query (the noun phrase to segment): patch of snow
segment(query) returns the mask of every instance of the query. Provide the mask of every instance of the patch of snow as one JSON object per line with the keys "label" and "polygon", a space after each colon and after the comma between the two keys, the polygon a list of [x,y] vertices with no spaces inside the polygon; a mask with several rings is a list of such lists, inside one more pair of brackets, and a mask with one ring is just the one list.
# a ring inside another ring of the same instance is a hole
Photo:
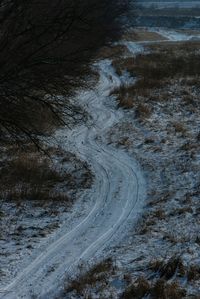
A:
{"label": "patch of snow", "polygon": [[154,32],[158,33],[169,40],[170,41],[178,42],[179,41],[184,41],[195,40],[193,39],[199,40],[200,38],[200,34],[198,35],[189,34],[181,32],[179,32],[175,30],[156,28],[151,28],[151,31]]}
{"label": "patch of snow", "polygon": [[126,47],[130,53],[131,54],[135,56],[136,55],[144,53],[145,50],[141,43],[136,42],[132,41],[122,41],[116,44],[127,46]]}

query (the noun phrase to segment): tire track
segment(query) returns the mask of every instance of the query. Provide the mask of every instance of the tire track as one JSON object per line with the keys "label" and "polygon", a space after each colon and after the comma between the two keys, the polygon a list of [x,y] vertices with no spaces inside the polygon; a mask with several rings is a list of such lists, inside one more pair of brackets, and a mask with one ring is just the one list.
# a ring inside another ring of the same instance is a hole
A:
{"label": "tire track", "polygon": [[[75,272],[80,261],[87,261],[95,257],[101,253],[102,249],[112,241],[113,236],[117,235],[118,230],[127,222],[133,210],[136,216],[142,206],[144,198],[144,183],[142,175],[135,161],[131,158],[123,151],[114,149],[106,144],[105,139],[106,132],[123,116],[120,112],[106,106],[111,91],[122,83],[121,79],[116,75],[109,60],[104,60],[97,65],[100,76],[100,82],[96,88],[80,95],[79,99],[93,119],[93,126],[89,127],[83,126],[78,128],[74,128],[68,138],[76,152],[83,158],[92,165],[96,178],[93,188],[93,195],[95,199],[95,205],[87,216],[77,225],[70,231],[66,233],[48,247],[4,289],[4,298],[8,299],[23,298],[27,299],[34,295],[37,298],[53,298],[61,285],[65,277]],[[53,268],[53,272],[48,270]]]}

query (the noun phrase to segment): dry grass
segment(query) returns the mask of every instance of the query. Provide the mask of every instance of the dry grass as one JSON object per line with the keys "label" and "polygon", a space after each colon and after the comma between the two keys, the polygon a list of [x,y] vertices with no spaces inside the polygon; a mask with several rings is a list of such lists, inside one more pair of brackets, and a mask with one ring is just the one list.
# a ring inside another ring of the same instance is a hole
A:
{"label": "dry grass", "polygon": [[[87,163],[80,160],[73,154],[65,151],[59,147],[48,147],[46,144],[45,152],[38,152],[38,149],[31,143],[25,143],[22,148],[21,144],[17,145],[6,143],[3,152],[3,157],[0,162],[0,180],[1,184],[0,197],[0,201],[12,201],[17,203],[18,205],[28,200],[34,201],[34,204],[41,205],[55,202],[59,203],[63,202],[66,206],[71,205],[73,201],[72,197],[75,198],[75,194],[77,190],[90,188],[93,180],[93,176]],[[74,194],[74,196],[69,196],[70,192]]]}
{"label": "dry grass", "polygon": [[128,95],[122,95],[118,96],[118,107],[121,107],[125,109],[130,109],[134,107],[134,103],[132,98]]}
{"label": "dry grass", "polygon": [[167,280],[174,278],[182,277],[186,277],[189,281],[198,280],[200,277],[200,266],[198,265],[190,265],[188,266],[183,264],[181,257],[173,256],[173,257],[168,260],[169,261],[159,260],[155,260],[149,263],[149,269],[157,274],[155,275],[159,275],[160,278]]}
{"label": "dry grass", "polygon": [[134,107],[135,105],[134,98],[131,93],[130,95],[129,88],[130,87],[126,86],[123,85],[119,87],[112,91],[112,95],[113,93],[116,97],[117,95],[118,107],[121,107],[125,109],[129,109]]}
{"label": "dry grass", "polygon": [[123,294],[121,298],[124,299],[141,299],[145,297],[147,297],[151,299],[180,299],[185,297],[186,293],[184,289],[180,288],[179,284],[176,282],[168,283],[163,279],[158,279],[156,282],[152,283],[150,282],[146,279],[142,277],[138,279],[137,279],[135,283],[128,287]]}
{"label": "dry grass", "polygon": [[177,133],[182,133],[180,134],[185,135],[187,133],[187,129],[183,123],[176,122],[172,124],[174,125],[173,126],[175,130]]}
{"label": "dry grass", "polygon": [[[22,154],[8,162],[6,166],[1,169],[2,183],[6,182],[11,185],[16,182],[12,181],[18,179],[22,182],[27,183],[31,183],[39,186],[45,182],[46,184],[48,181],[49,187],[56,182],[63,179],[59,173],[54,169],[50,168],[50,163],[47,158],[43,158],[36,155],[28,155],[25,153],[20,153]],[[9,172],[9,176],[5,175]]]}
{"label": "dry grass", "polygon": [[166,262],[157,260],[150,263],[149,268],[153,271],[159,273],[160,278],[165,278],[163,279],[168,280],[170,279],[174,276],[178,276],[176,275],[183,277],[185,274],[185,268],[182,261],[180,257],[178,257],[174,256]]}
{"label": "dry grass", "polygon": [[200,279],[200,266],[198,265],[191,265],[187,271],[187,278],[189,281],[198,280]]}
{"label": "dry grass", "polygon": [[186,292],[184,289],[180,288],[179,284],[176,282],[168,283],[167,284],[165,280],[161,279],[159,279],[153,286],[150,291],[150,294],[152,299],[181,299],[185,297],[186,293]]}
{"label": "dry grass", "polygon": [[135,113],[136,111],[136,117],[140,119],[145,119],[149,117],[150,117],[151,113],[151,110],[147,104],[140,103],[137,107]]}
{"label": "dry grass", "polygon": [[110,45],[109,47],[107,46],[100,48],[100,49],[97,54],[97,57],[94,58],[98,59],[111,59],[115,57],[119,57],[122,56],[126,48],[124,47],[126,46],[120,45]]}
{"label": "dry grass", "polygon": [[165,38],[161,35],[155,32],[151,32],[144,29],[133,29],[135,30],[130,30],[123,35],[123,39],[125,40],[136,41],[151,41],[164,40]]}
{"label": "dry grass", "polygon": [[[139,82],[138,85],[136,82],[136,85],[132,86],[122,86],[114,90],[112,93],[113,94],[117,96],[118,106],[119,107],[123,107],[121,108],[128,109],[135,108],[136,117],[141,120],[146,118],[150,117],[151,113],[151,110],[148,104],[140,103],[138,97],[137,99],[138,94],[137,91]],[[143,96],[146,96],[146,93],[143,88]]]}
{"label": "dry grass", "polygon": [[[198,152],[200,136],[196,122],[199,115],[199,96],[200,76],[199,61],[199,42],[197,47],[178,44],[169,47],[156,45],[152,48],[153,53],[145,55],[139,55],[135,58],[118,59],[113,63],[119,74],[127,69],[133,76],[138,78],[135,85],[124,86],[115,91],[119,105],[124,108],[130,108],[136,112],[137,120],[145,120],[145,114],[152,117],[145,123],[136,123],[138,134],[142,134],[140,138],[135,133],[130,141],[136,148],[134,152],[149,173],[149,179],[154,182],[154,194],[147,194],[151,200],[148,205],[148,211],[138,225],[137,237],[145,247],[149,245],[151,249],[151,254],[155,256],[154,246],[162,246],[162,254],[168,255],[171,249],[176,256],[165,260],[156,260],[146,267],[138,270],[146,275],[133,283],[129,282],[128,287],[121,298],[175,299],[184,298],[187,292],[180,287],[187,288],[188,293],[192,290],[196,291],[200,277],[200,270],[198,265],[187,265],[184,254],[183,259],[179,257],[186,252],[193,257],[198,255],[199,236],[188,234],[186,230],[177,225],[176,218],[183,222],[187,223],[194,218],[198,217],[199,209],[195,208],[197,199],[199,195],[198,184],[193,188],[195,193],[185,197],[183,182],[187,178],[188,173],[193,172],[194,183],[198,175]],[[157,156],[151,154],[156,145],[162,148],[162,154]],[[123,137],[132,131],[124,129],[124,123],[120,132]],[[161,194],[160,189],[170,190],[171,194]],[[153,168],[146,168],[148,162],[153,164]],[[193,231],[192,224],[188,224],[188,230]],[[142,105],[141,112],[137,112],[138,105]],[[139,255],[142,263],[148,255],[144,257]],[[126,99],[131,99],[131,103],[126,105]],[[177,195],[177,184],[179,190],[181,195]],[[167,204],[167,202],[172,201],[172,205]],[[134,269],[132,274],[139,271]],[[169,210],[169,206],[175,207]],[[142,108],[147,108],[147,112]],[[171,200],[175,199],[176,203]]]}
{"label": "dry grass", "polygon": [[[153,53],[137,55],[135,58],[131,57],[117,59],[113,61],[113,65],[119,75],[126,70],[134,77],[137,76],[138,78],[137,82],[130,86],[124,86],[114,92],[118,95],[118,99],[121,106],[127,108],[135,106],[132,102],[138,102],[135,100],[139,97],[145,97],[149,100],[165,101],[171,99],[171,95],[166,93],[161,95],[152,95],[152,91],[157,89],[158,91],[163,87],[171,84],[172,80],[183,78],[182,85],[187,83],[193,86],[200,86],[200,55],[196,50],[196,48],[192,48],[187,44],[178,44],[178,45],[166,47],[157,45],[152,47]],[[183,101],[193,105],[193,100],[189,93],[183,96]]]}
{"label": "dry grass", "polygon": [[193,210],[191,206],[184,206],[186,207],[178,208],[174,209],[169,215],[169,216],[173,216],[177,217],[175,216],[185,215],[187,213],[193,213]]}
{"label": "dry grass", "polygon": [[26,153],[21,153],[20,155],[13,159],[9,161],[2,167],[0,171],[1,189],[1,197],[7,200],[12,200],[16,201],[25,200],[31,200],[42,201],[53,200],[58,201],[63,200],[67,201],[70,199],[64,194],[58,193],[53,190],[54,186],[59,183],[63,182],[67,178],[62,175],[58,172],[50,161],[50,160],[43,156],[41,158],[38,154],[30,155]]}
{"label": "dry grass", "polygon": [[143,216],[141,223],[140,222],[138,233],[142,235],[146,234],[151,231],[153,226],[159,221],[165,220],[166,219],[166,215],[164,210],[162,208],[158,208],[154,211],[149,212],[144,215]]}
{"label": "dry grass", "polygon": [[108,279],[109,275],[115,271],[115,267],[111,258],[109,258],[97,264],[90,269],[86,272],[84,270],[84,273],[79,275],[79,276],[66,285],[64,293],[68,293],[73,291],[78,295],[83,296],[85,293],[87,289],[91,290],[91,288],[100,283],[101,285],[106,283],[107,279]]}
{"label": "dry grass", "polygon": [[148,281],[144,278],[142,277],[137,280],[136,281],[136,282],[126,289],[121,298],[124,299],[142,299],[145,295],[149,294],[150,290],[150,285]]}

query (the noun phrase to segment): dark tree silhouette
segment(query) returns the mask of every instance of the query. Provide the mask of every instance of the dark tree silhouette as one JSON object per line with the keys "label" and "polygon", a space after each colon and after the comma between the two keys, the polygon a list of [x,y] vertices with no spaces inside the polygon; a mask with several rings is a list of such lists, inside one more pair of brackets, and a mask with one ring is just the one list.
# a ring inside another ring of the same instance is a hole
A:
{"label": "dark tree silhouette", "polygon": [[18,140],[28,138],[35,142],[38,140],[38,136],[45,133],[45,128],[43,128],[42,121],[45,117],[49,116],[49,122],[61,120],[60,115],[64,104],[64,110],[66,114],[72,115],[74,112],[74,107],[67,105],[67,101],[57,95],[69,94],[71,86],[77,85],[80,81],[81,75],[84,71],[84,66],[95,50],[109,40],[114,34],[119,32],[117,28],[117,18],[124,8],[123,3],[112,0],[23,0],[0,0],[0,122],[0,133],[1,141],[10,136]]}

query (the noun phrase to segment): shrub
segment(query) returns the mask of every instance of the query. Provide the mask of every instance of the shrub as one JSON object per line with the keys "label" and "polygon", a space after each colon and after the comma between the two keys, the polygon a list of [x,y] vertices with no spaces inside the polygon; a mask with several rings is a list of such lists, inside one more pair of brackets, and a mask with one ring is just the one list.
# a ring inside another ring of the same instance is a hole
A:
{"label": "shrub", "polygon": [[159,279],[154,282],[150,282],[142,277],[141,277],[133,284],[127,288],[124,292],[121,297],[123,299],[142,299],[148,297],[146,298],[155,299],[181,299],[185,297],[186,293],[185,289],[180,288],[179,284],[176,282],[171,283],[167,283],[164,279]]}
{"label": "shrub", "polygon": [[158,279],[151,289],[150,293],[152,299],[181,299],[185,297],[186,293],[184,289],[181,289],[178,283],[174,282],[170,284],[168,284],[162,279]]}
{"label": "shrub", "polygon": [[111,258],[109,258],[95,265],[90,269],[82,274],[81,274],[74,279],[68,283],[66,284],[64,292],[65,294],[74,291],[79,295],[84,295],[85,291],[100,282],[101,283],[105,283],[108,277],[109,273],[114,271],[115,267],[114,268],[113,262]]}
{"label": "shrub", "polygon": [[135,112],[136,112],[136,117],[142,120],[146,118],[150,117],[151,113],[151,109],[149,108],[147,104],[142,104],[142,103],[138,105]]}
{"label": "shrub", "polygon": [[149,294],[150,290],[150,285],[148,281],[145,278],[141,277],[132,285],[126,289],[121,298],[124,299],[142,299],[145,295]]}
{"label": "shrub", "polygon": [[70,174],[66,173],[60,173],[55,167],[53,163],[50,159],[43,155],[37,152],[33,153],[21,152],[17,154],[15,158],[10,160],[3,164],[0,170],[1,191],[0,193],[1,199],[20,202],[25,200],[44,201],[49,201],[53,200],[56,202],[61,201],[70,202],[69,197],[63,192],[56,192],[54,189],[57,184],[61,184],[64,181],[70,185],[74,179]]}
{"label": "shrub", "polygon": [[170,279],[174,276],[178,275],[180,276],[184,276],[186,272],[186,270],[180,257],[173,256],[172,258],[171,258],[167,261],[162,260],[158,260],[152,261],[149,265],[149,269],[151,269],[153,271],[158,273],[160,277],[166,279],[164,280],[168,280]]}
{"label": "shrub", "polygon": [[200,266],[196,265],[191,265],[187,271],[187,277],[189,281],[200,279]]}

